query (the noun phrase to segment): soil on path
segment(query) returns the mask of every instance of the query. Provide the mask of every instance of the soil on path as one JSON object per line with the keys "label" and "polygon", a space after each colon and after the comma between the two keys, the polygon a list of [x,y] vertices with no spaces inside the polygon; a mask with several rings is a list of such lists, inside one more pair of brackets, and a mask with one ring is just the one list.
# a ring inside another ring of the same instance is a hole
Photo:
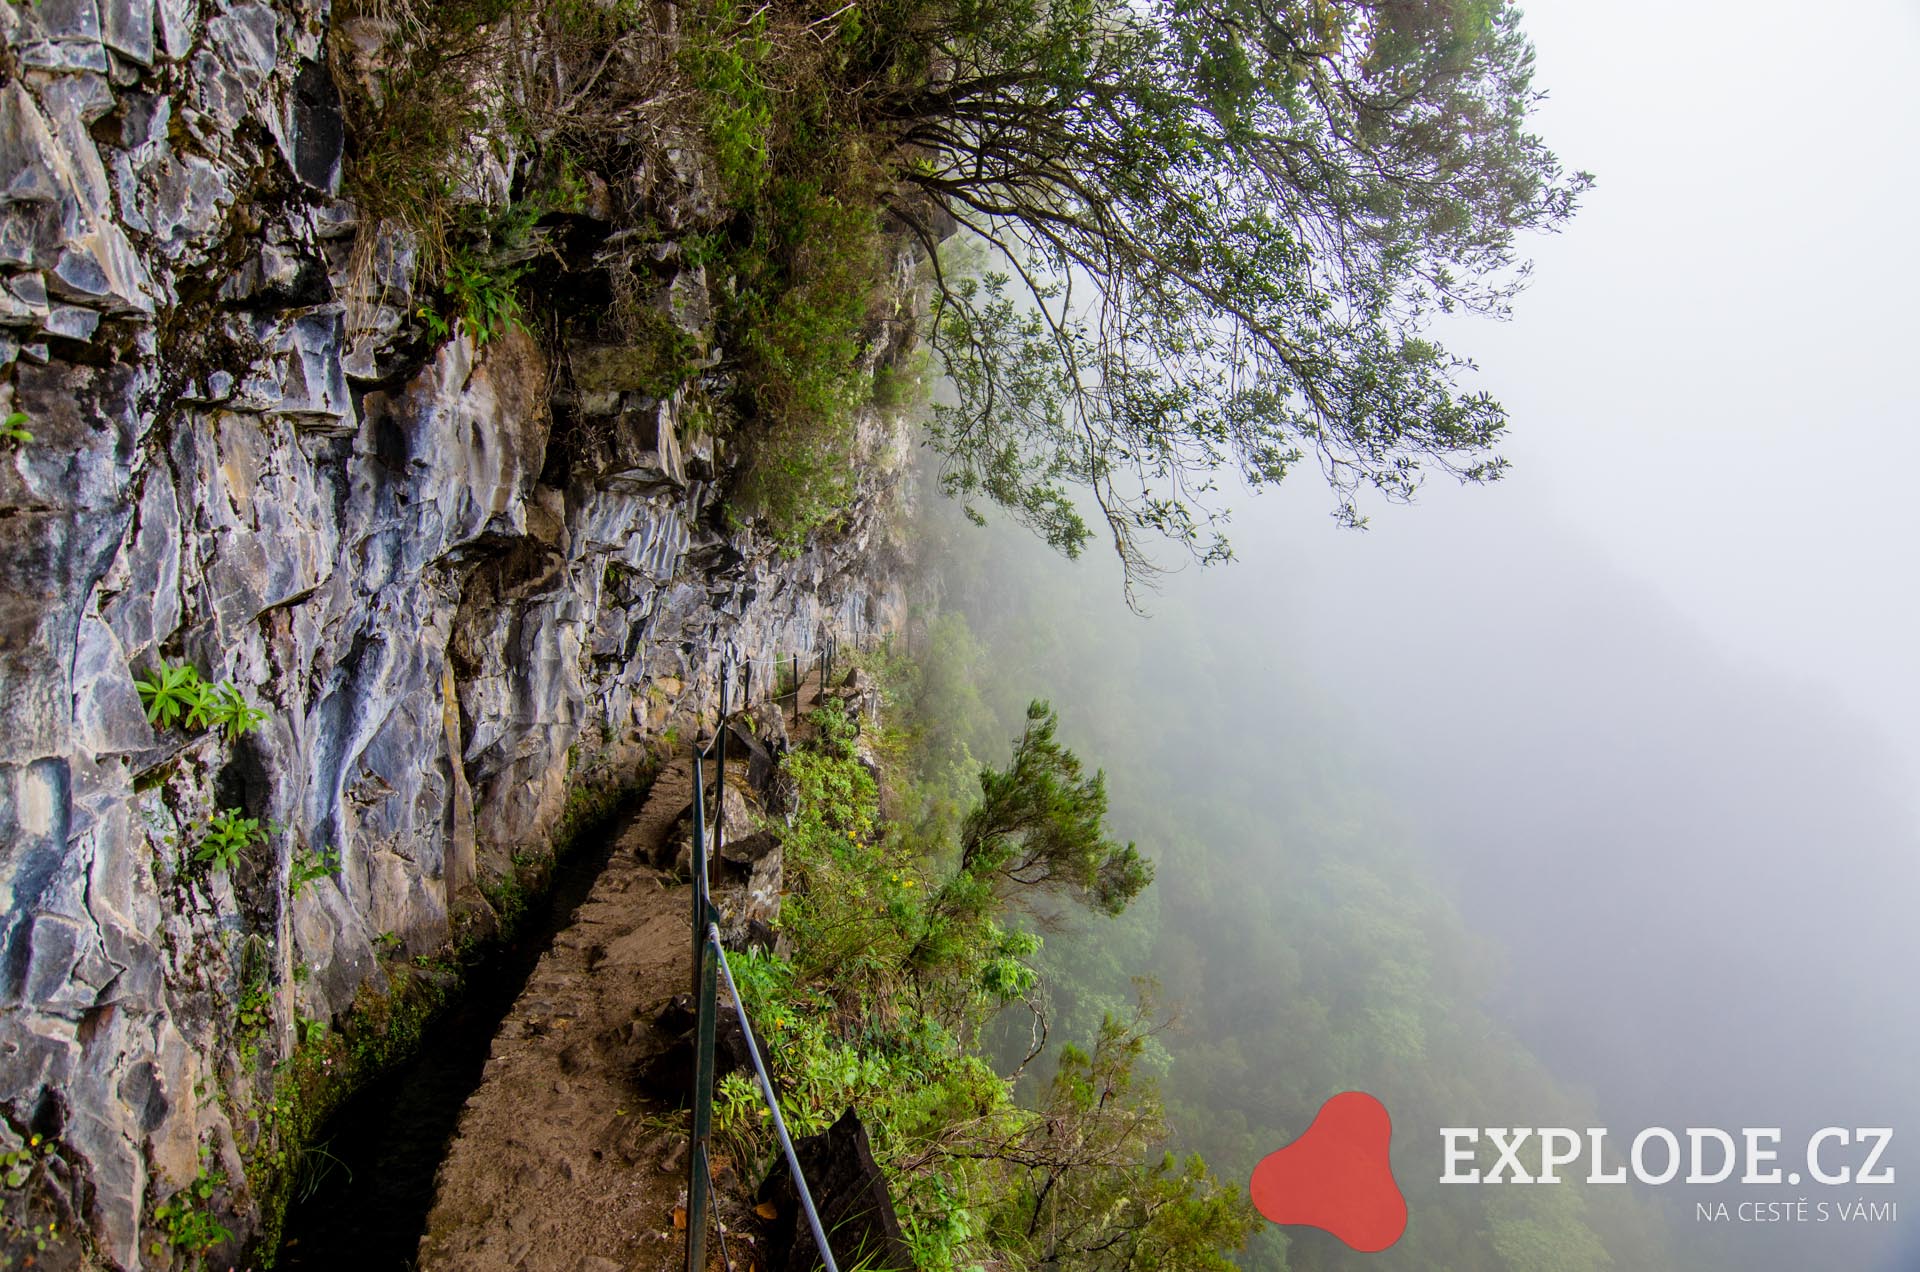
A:
{"label": "soil on path", "polygon": [[[683,756],[659,772],[639,813],[621,829],[607,865],[568,924],[556,934],[497,1033],[479,1085],[469,1097],[439,1172],[416,1267],[419,1272],[662,1272],[683,1267],[685,1234],[675,1213],[684,1205],[688,1116],[673,1094],[647,1091],[634,1079],[637,1066],[671,1046],[654,1022],[672,998],[690,991],[690,887],[648,864],[673,859],[665,847],[689,807],[693,791],[692,762]],[[728,1165],[716,1158],[719,1218],[752,1226],[747,1190]],[[817,672],[802,679],[800,705],[819,705],[823,695]],[[793,738],[810,736],[811,725],[796,719]]]}
{"label": "soil on path", "polygon": [[[417,1272],[668,1272],[684,1266],[685,1161],[689,1117],[671,1093],[648,1092],[634,1079],[637,1065],[671,1045],[654,1023],[669,1001],[691,989],[690,888],[647,863],[673,860],[663,849],[690,806],[693,790],[692,761],[682,756],[660,771],[639,813],[621,829],[605,869],[568,925],[557,933],[496,1035],[480,1084],[469,1097],[436,1179],[434,1203],[420,1245]],[[747,1189],[728,1164],[716,1158],[718,1214],[726,1231],[753,1226]],[[803,677],[798,705],[820,705],[823,693],[817,672]],[[797,718],[791,736],[809,737],[811,725]],[[736,1248],[734,1267],[747,1267],[752,1255]],[[711,1267],[725,1267],[716,1240]]]}
{"label": "soil on path", "polygon": [[652,1022],[670,999],[689,990],[691,889],[647,865],[691,800],[691,765],[683,758],[660,773],[640,813],[621,832],[608,864],[568,927],[558,933],[500,1028],[480,1085],[469,1099],[441,1169],[418,1260],[419,1272],[648,1272],[681,1267],[685,1241],[673,1214],[684,1198],[685,1112],[644,1093],[632,1078],[635,1063],[666,1046]]}

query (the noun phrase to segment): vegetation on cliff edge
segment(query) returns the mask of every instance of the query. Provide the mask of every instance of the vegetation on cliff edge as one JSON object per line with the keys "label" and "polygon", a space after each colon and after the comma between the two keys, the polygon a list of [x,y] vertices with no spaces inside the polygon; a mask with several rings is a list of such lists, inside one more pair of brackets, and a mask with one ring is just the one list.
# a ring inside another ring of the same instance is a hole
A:
{"label": "vegetation on cliff edge", "polygon": [[[1166,1153],[1167,1127],[1160,1099],[1140,1063],[1166,1020],[1144,984],[1136,1002],[1099,1023],[1084,1044],[1058,1047],[1049,1079],[1024,1101],[1014,1098],[1018,1079],[1043,1058],[1046,1030],[1038,1014],[1033,1050],[1003,1073],[981,1051],[982,1031],[1005,1011],[1026,1015],[1039,1001],[1033,958],[1042,944],[1032,919],[1064,920],[1079,909],[1117,915],[1145,888],[1152,874],[1135,849],[1107,837],[1105,782],[1056,741],[1057,717],[1044,703],[1033,703],[1005,768],[982,768],[970,806],[958,819],[941,815],[963,794],[956,776],[896,725],[880,738],[894,814],[883,813],[880,789],[855,743],[863,723],[833,705],[814,714],[815,736],[783,762],[796,794],[795,812],[780,829],[790,883],[779,923],[791,953],[738,960],[743,993],[780,1076],[783,1109],[797,1134],[822,1131],[852,1104],[870,1130],[877,1159],[889,1175],[916,1266],[933,1269],[1004,1267],[1222,1269],[1253,1228],[1252,1212],[1238,1189],[1220,1185],[1198,1158]],[[718,1127],[744,1161],[770,1165],[773,1148],[748,1077],[736,1073],[721,1083]]]}
{"label": "vegetation on cliff edge", "polygon": [[[1165,537],[1208,560],[1227,555],[1216,488],[1228,472],[1256,488],[1313,464],[1335,491],[1338,517],[1363,522],[1362,494],[1411,499],[1429,469],[1480,482],[1499,476],[1503,408],[1462,384],[1470,365],[1421,334],[1438,311],[1501,312],[1526,275],[1515,237],[1564,224],[1590,179],[1568,172],[1532,131],[1532,51],[1507,0],[1157,0],[993,0],[642,4],[627,0],[432,0],[402,8],[354,0],[339,15],[388,21],[395,33],[377,58],[336,40],[349,114],[349,185],[369,213],[412,226],[443,299],[426,318],[485,334],[527,320],[514,293],[543,251],[563,260],[561,224],[583,212],[671,242],[706,269],[723,353],[714,417],[732,449],[734,506],[791,547],[836,524],[856,489],[852,418],[917,329],[937,351],[952,390],[933,405],[926,439],[941,459],[943,486],[970,509],[995,504],[1069,554],[1104,536],[1136,579],[1154,571],[1153,541]],[[927,314],[891,313],[885,297],[901,239],[917,242],[935,300]],[[662,158],[712,174],[676,178],[684,204],[670,226],[658,220]],[[957,229],[988,250],[944,256],[940,240]],[[616,276],[613,311],[646,289]]]}

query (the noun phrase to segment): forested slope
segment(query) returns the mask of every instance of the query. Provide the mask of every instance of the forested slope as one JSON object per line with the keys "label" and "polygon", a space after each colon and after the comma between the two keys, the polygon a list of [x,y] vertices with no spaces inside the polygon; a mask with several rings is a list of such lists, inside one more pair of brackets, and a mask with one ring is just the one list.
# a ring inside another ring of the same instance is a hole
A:
{"label": "forested slope", "polygon": [[[1318,1231],[1264,1228],[1244,1264],[1263,1269],[1393,1268],[1570,1272],[1677,1266],[1661,1214],[1620,1189],[1440,1187],[1440,1127],[1509,1124],[1588,1126],[1593,1111],[1497,1023],[1483,1002],[1498,980],[1502,954],[1461,921],[1411,828],[1368,777],[1369,745],[1261,629],[1170,598],[1148,620],[1126,615],[1113,578],[1064,569],[1004,536],[935,528],[947,612],[930,625],[943,679],[927,687],[952,755],[977,745],[1026,691],[1073,703],[1066,736],[1107,770],[1115,833],[1137,841],[1156,867],[1155,883],[1131,912],[1099,927],[1077,922],[1049,935],[1039,961],[1053,990],[1053,1026],[1069,1036],[1129,997],[1132,976],[1152,975],[1181,1024],[1158,1039],[1176,1144],[1199,1150],[1224,1177],[1245,1180],[1258,1160],[1301,1134],[1327,1096],[1358,1088],[1378,1096],[1395,1116],[1395,1172],[1412,1208],[1406,1237],[1385,1253],[1360,1257]],[[1004,1040],[1011,1046],[1027,1036],[1021,1023]]]}

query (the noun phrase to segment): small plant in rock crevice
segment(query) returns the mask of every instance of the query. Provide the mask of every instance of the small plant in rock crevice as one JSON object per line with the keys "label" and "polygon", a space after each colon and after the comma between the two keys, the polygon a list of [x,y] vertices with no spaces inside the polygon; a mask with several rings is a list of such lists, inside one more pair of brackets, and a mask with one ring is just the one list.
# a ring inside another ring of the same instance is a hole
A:
{"label": "small plant in rock crevice", "polygon": [[480,347],[525,326],[518,290],[519,281],[527,268],[523,265],[493,267],[472,253],[456,250],[447,264],[444,281],[445,294],[453,316],[451,321],[434,308],[423,306],[418,312],[433,340],[442,340],[453,334],[456,324],[465,331]]}
{"label": "small plant in rock crevice", "polygon": [[0,1177],[7,1189],[17,1189],[26,1184],[37,1164],[53,1152],[53,1142],[40,1134],[30,1134],[18,1149],[0,1153]]}
{"label": "small plant in rock crevice", "polygon": [[223,1172],[203,1168],[192,1182],[156,1207],[152,1213],[152,1223],[163,1235],[152,1244],[156,1255],[170,1247],[196,1257],[231,1239],[233,1234],[212,1215],[209,1207],[215,1192],[226,1183]]}
{"label": "small plant in rock crevice", "polygon": [[310,849],[300,849],[294,853],[289,869],[289,895],[293,900],[299,897],[307,884],[332,877],[339,866],[338,852],[330,849],[324,852],[316,852]]}
{"label": "small plant in rock crevice", "polygon": [[250,1068],[258,1057],[260,1042],[271,1030],[274,1020],[272,986],[263,979],[248,985],[235,1008],[234,1023],[234,1035],[238,1055],[243,1065]]}
{"label": "small plant in rock crevice", "polygon": [[213,870],[232,870],[248,848],[267,840],[267,830],[259,819],[245,816],[238,810],[226,809],[213,814],[193,853],[193,860]]}
{"label": "small plant in rock crevice", "polygon": [[135,681],[135,686],[149,722],[163,728],[171,728],[183,722],[187,728],[224,731],[230,742],[256,729],[268,718],[266,712],[249,704],[238,687],[229,681],[207,682],[191,664],[161,664]]}
{"label": "small plant in rock crevice", "polygon": [[0,422],[0,440],[16,446],[31,443],[34,439],[34,435],[27,427],[31,419],[23,412],[16,411],[8,414]]}
{"label": "small plant in rock crevice", "polygon": [[205,690],[205,683],[191,664],[162,664],[136,681],[136,686],[149,722],[163,728],[172,728],[196,706]]}
{"label": "small plant in rock crevice", "polygon": [[247,703],[237,687],[228,681],[210,686],[188,716],[189,725],[199,724],[203,727],[224,732],[231,742],[257,728],[266,718],[266,712]]}

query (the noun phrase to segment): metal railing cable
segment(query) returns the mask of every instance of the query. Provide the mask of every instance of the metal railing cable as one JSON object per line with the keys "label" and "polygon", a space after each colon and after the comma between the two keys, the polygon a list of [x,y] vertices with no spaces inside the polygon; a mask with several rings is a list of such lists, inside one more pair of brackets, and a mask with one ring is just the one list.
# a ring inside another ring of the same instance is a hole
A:
{"label": "metal railing cable", "polygon": [[[801,673],[801,653],[796,652],[759,659],[749,658],[738,660],[743,672],[741,686],[741,709],[751,706],[755,700],[752,695],[756,667],[764,668],[771,664],[768,682],[773,689],[763,699],[777,704],[789,702],[792,722],[798,723],[804,682]],[[839,638],[830,631],[821,631],[810,659],[819,685],[822,689],[830,683],[840,657]],[[721,716],[726,714],[727,699],[722,695]],[[787,687],[779,687],[784,678]]]}
{"label": "metal railing cable", "polygon": [[[719,1239],[720,1256],[723,1266],[728,1272],[732,1272],[734,1266],[726,1238],[726,1227],[724,1221],[716,1221],[715,1232]],[[714,1180],[711,1163],[709,1160],[707,1171],[707,1180],[711,1194],[717,1191],[717,1185]],[[716,1220],[718,1220],[718,1212],[716,1207]]]}
{"label": "metal railing cable", "polygon": [[[694,1083],[690,1145],[688,1158],[686,1266],[689,1272],[706,1272],[707,1217],[714,1185],[711,1167],[712,1106],[715,1071],[719,981],[723,978],[735,1006],[746,1047],[804,1214],[826,1272],[838,1272],[819,1215],[801,1168],[768,1070],[751,1027],[746,1006],[732,974],[717,921],[721,916],[711,900],[706,798],[706,762],[711,755],[717,775],[712,856],[724,848],[726,787],[728,667],[722,664],[719,689],[722,708],[711,747],[693,746],[692,932],[693,936],[692,987],[696,1005]],[[823,694],[831,674],[831,653],[822,648],[820,690]],[[732,1267],[721,1231],[721,1253],[727,1267]],[[795,654],[795,713],[797,718],[799,689]]]}
{"label": "metal railing cable", "polygon": [[807,1221],[826,1272],[838,1272],[818,1211],[807,1184],[774,1092],[772,1081],[746,1017],[744,1006],[722,947],[717,925],[709,925],[708,939],[717,956],[718,968],[740,1013],[743,1035],[750,1060],[771,1114],[774,1128],[793,1181],[801,1209]]}

